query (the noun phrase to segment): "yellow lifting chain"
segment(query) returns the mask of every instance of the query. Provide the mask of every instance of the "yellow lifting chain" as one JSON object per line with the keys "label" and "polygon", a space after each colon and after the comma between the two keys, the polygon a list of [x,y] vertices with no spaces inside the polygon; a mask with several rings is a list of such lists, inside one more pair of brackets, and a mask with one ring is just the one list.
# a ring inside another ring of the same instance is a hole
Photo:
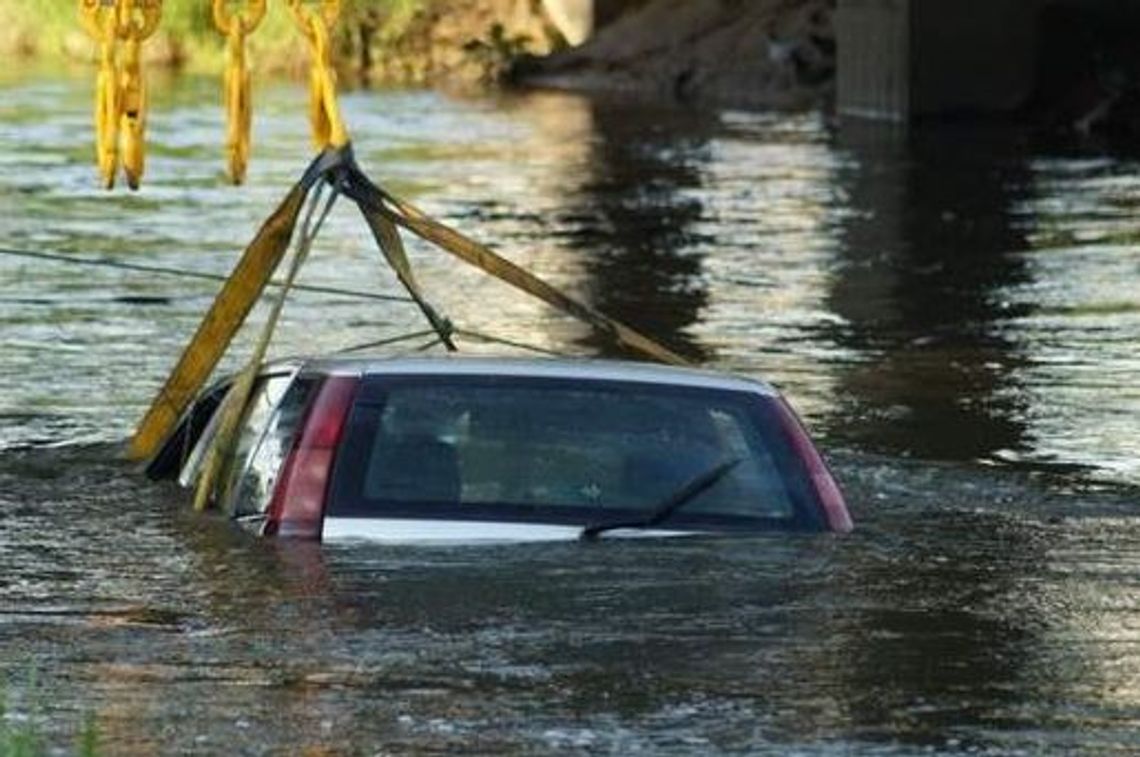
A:
{"label": "yellow lifting chain", "polygon": [[122,145],[122,163],[130,189],[137,189],[143,174],[145,160],[146,90],[141,68],[141,45],[157,28],[161,15],[162,0],[120,0],[121,11],[118,21],[118,37],[124,41],[123,58],[120,69],[118,104]]}
{"label": "yellow lifting chain", "polygon": [[227,6],[227,0],[213,0],[213,21],[218,30],[226,36],[226,67],[224,75],[224,102],[227,114],[226,150],[229,175],[233,185],[241,184],[244,180],[250,156],[252,111],[251,86],[245,51],[245,40],[259,25],[266,13],[266,0],[245,0],[245,10],[241,12],[230,12]]}
{"label": "yellow lifting chain", "polygon": [[80,18],[89,35],[99,43],[100,61],[96,81],[96,97],[94,114],[97,166],[104,185],[108,189],[113,186],[117,169],[117,108],[116,63],[117,38],[115,29],[117,10],[114,0],[80,0],[79,6]]}
{"label": "yellow lifting chain", "polygon": [[336,96],[336,75],[331,63],[329,31],[336,21],[340,11],[340,0],[321,0],[319,10],[312,9],[301,0],[287,0],[287,4],[296,25],[309,42],[311,60],[309,113],[314,143],[318,150],[344,147],[349,140],[346,128],[342,120]]}
{"label": "yellow lifting chain", "polygon": [[[120,136],[122,165],[130,188],[137,189],[144,170],[144,142],[146,118],[146,91],[141,69],[141,45],[157,28],[161,16],[162,0],[79,0],[79,16],[86,30],[100,44],[100,60],[96,83],[95,119],[97,164],[104,186],[109,189],[114,186],[119,160]],[[119,42],[124,43],[120,55]]]}

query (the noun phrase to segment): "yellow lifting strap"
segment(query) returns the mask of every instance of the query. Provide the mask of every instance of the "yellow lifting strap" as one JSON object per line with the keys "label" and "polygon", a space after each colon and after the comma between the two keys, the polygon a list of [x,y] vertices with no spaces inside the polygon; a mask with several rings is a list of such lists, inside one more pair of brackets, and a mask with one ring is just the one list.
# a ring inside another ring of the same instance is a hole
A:
{"label": "yellow lifting strap", "polygon": [[136,430],[128,454],[133,459],[143,459],[151,457],[177,422],[193,398],[202,387],[261,294],[288,247],[296,222],[309,188],[298,183],[264,223],[217,295],[214,302]]}
{"label": "yellow lifting strap", "polygon": [[114,185],[121,152],[121,162],[130,188],[137,189],[144,171],[145,159],[146,92],[141,65],[141,45],[157,28],[161,16],[162,0],[79,0],[79,16],[84,27],[100,46],[100,60],[96,83],[95,121],[97,164],[104,187],[110,190]]}
{"label": "yellow lifting strap", "polygon": [[[323,186],[318,184],[317,192],[312,198],[284,284],[274,301],[251,356],[236,378],[218,410],[220,423],[208,451],[195,492],[194,509],[200,512],[208,507],[210,495],[214,492],[225,461],[233,455],[238,429],[287,297],[312,247],[313,242],[336,199],[337,193],[334,188],[319,217],[313,222]],[[221,482],[224,495],[228,482]]]}
{"label": "yellow lifting strap", "polygon": [[575,299],[521,267],[495,253],[486,246],[431,218],[414,206],[379,190],[385,203],[372,203],[358,199],[367,214],[378,213],[467,263],[593,327],[596,331],[608,335],[613,341],[647,357],[666,364],[688,365],[689,361],[643,334]]}
{"label": "yellow lifting strap", "polygon": [[341,116],[336,95],[336,74],[331,62],[330,39],[330,29],[334,26],[340,11],[340,0],[321,0],[319,10],[312,9],[302,0],[287,0],[287,4],[296,26],[309,43],[310,55],[310,90],[309,113],[314,145],[319,150],[344,147],[349,141],[347,130]]}
{"label": "yellow lifting strap", "polygon": [[249,245],[136,430],[127,455],[139,461],[153,456],[205,383],[268,282],[285,253],[306,196],[317,183],[327,180],[345,197],[355,202],[364,214],[391,266],[446,344],[449,326],[421,300],[396,227],[403,227],[466,262],[584,322],[624,346],[660,362],[685,365],[689,361],[650,338],[575,299],[479,243],[446,226],[373,184],[357,167],[349,144],[342,148],[324,150],[265,223]]}
{"label": "yellow lifting strap", "polygon": [[229,10],[227,0],[213,0],[213,21],[217,29],[226,36],[226,64],[223,82],[223,97],[227,115],[226,146],[227,166],[230,179],[236,186],[244,181],[249,160],[251,141],[252,108],[251,81],[246,59],[246,37],[254,31],[266,15],[266,0],[245,0],[245,11],[233,12]]}

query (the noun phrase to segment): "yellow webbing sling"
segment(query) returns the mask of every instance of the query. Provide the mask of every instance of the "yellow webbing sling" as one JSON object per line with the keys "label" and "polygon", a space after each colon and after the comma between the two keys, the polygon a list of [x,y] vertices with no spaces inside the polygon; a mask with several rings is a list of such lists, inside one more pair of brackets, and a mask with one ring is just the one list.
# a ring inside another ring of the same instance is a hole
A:
{"label": "yellow webbing sling", "polygon": [[199,392],[272,275],[288,245],[306,195],[320,181],[327,181],[360,206],[385,256],[444,342],[449,344],[450,326],[421,298],[396,227],[403,227],[464,261],[582,321],[638,353],[664,363],[687,365],[686,359],[644,335],[577,300],[477,242],[435,220],[372,183],[356,165],[350,145],[322,152],[251,242],[136,430],[128,453],[134,460],[151,457]]}
{"label": "yellow webbing sling", "polygon": [[129,455],[135,460],[151,456],[177,422],[191,400],[202,387],[261,294],[287,249],[306,195],[321,177],[322,157],[312,165],[302,180],[295,185],[273,213],[268,217],[244,252],[170,374],[138,426],[130,444]]}

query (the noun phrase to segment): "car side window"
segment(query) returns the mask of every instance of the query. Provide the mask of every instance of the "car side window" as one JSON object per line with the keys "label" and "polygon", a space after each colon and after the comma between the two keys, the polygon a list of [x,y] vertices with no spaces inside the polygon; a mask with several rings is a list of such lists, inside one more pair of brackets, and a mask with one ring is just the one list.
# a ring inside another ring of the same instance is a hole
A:
{"label": "car side window", "polygon": [[310,378],[298,378],[289,383],[290,377],[281,377],[285,384],[276,384],[271,380],[262,396],[255,398],[241,430],[229,486],[226,490],[229,497],[228,508],[232,515],[239,517],[263,514],[268,506],[279,474],[291,447],[316,381]]}

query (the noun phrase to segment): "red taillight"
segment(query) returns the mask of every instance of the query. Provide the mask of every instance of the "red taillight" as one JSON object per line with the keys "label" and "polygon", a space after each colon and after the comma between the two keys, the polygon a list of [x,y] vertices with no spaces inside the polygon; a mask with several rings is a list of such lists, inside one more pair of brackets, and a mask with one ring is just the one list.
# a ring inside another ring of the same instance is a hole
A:
{"label": "red taillight", "polygon": [[793,410],[784,399],[777,397],[774,402],[780,421],[792,444],[796,455],[804,462],[830,529],[837,532],[850,532],[854,527],[843,496],[830,471]]}
{"label": "red taillight", "polygon": [[323,382],[303,421],[302,428],[285,462],[268,509],[265,533],[300,538],[320,538],[327,494],[337,447],[358,386],[358,378],[350,376],[333,376]]}

